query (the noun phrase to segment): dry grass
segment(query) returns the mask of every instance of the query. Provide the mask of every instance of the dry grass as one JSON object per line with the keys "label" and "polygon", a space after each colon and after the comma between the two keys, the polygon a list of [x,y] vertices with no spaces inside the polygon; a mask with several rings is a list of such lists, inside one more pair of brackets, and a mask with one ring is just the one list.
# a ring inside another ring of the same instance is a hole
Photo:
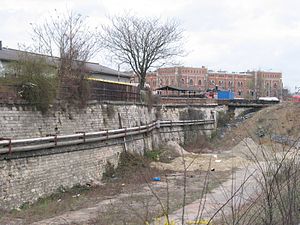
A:
{"label": "dry grass", "polygon": [[[245,138],[250,137],[258,143],[262,143],[267,144],[270,140],[270,134],[278,134],[298,138],[300,131],[300,104],[294,103],[284,103],[272,106],[261,110],[254,114],[254,116],[246,120],[240,125],[234,128],[229,132],[227,132],[223,138],[215,141],[218,148],[223,150],[231,148]],[[263,133],[264,137],[259,137],[259,133]]]}

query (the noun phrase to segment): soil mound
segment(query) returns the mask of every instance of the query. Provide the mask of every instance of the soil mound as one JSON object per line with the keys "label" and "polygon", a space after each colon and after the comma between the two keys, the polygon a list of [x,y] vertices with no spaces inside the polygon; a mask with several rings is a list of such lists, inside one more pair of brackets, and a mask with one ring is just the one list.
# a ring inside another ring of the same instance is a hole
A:
{"label": "soil mound", "polygon": [[221,143],[221,147],[229,149],[242,141],[246,138],[252,138],[256,143],[265,144],[269,142],[273,134],[287,136],[293,139],[299,138],[300,132],[300,104],[294,103],[283,103],[265,108],[256,113],[250,118],[246,120],[241,124],[237,127],[232,128],[230,132],[227,132],[223,138],[219,142]]}

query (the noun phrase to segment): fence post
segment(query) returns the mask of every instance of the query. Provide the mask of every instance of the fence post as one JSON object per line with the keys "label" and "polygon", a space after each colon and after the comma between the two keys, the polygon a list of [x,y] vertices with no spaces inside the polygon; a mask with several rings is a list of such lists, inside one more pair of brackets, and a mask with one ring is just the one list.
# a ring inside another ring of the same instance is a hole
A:
{"label": "fence post", "polygon": [[[123,138],[124,144],[124,148],[125,154],[127,151],[127,146],[126,139],[126,135],[127,131],[125,126],[125,136]],[[123,127],[120,113],[118,113],[119,127],[121,130]]]}
{"label": "fence post", "polygon": [[12,139],[10,138],[2,138],[4,137],[0,138],[0,140],[5,140],[9,141],[8,146],[9,154],[11,154],[12,150]]}
{"label": "fence post", "polygon": [[78,133],[83,134],[83,143],[87,142],[86,141],[86,132],[82,131],[83,132],[75,132]]}
{"label": "fence post", "polygon": [[54,135],[54,141],[56,147],[57,145],[57,134]]}

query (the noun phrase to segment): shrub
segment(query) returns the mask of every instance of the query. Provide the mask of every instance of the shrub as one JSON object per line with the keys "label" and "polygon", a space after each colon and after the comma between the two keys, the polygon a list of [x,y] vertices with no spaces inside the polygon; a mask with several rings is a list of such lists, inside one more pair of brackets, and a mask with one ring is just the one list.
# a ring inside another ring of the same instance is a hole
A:
{"label": "shrub", "polygon": [[79,76],[78,74],[78,77],[70,77],[62,79],[60,79],[59,98],[59,99],[72,105],[78,106],[78,107],[82,108],[86,106],[87,102],[90,97],[91,93],[90,94],[90,89],[91,83],[87,80],[86,80],[84,76]]}
{"label": "shrub", "polygon": [[150,151],[146,151],[144,155],[145,157],[152,161],[159,161],[160,157],[160,156],[162,152],[158,150],[154,150]]}
{"label": "shrub", "polygon": [[109,161],[107,161],[107,164],[105,166],[105,170],[103,174],[103,178],[101,179],[106,180],[111,178],[115,175],[116,171],[114,165]]}
{"label": "shrub", "polygon": [[140,94],[141,100],[141,102],[145,103],[148,107],[149,112],[152,109],[153,105],[159,104],[160,100],[160,97],[156,95],[154,95],[150,89],[145,89],[147,90],[141,90]]}
{"label": "shrub", "polygon": [[21,82],[19,86],[19,92],[18,92],[24,100],[25,100],[29,103],[34,106],[43,113],[45,113],[53,102],[56,96],[57,84],[56,80],[57,79],[48,77],[41,75],[36,75],[28,76],[24,75],[26,76],[21,77]]}
{"label": "shrub", "polygon": [[56,71],[54,67],[49,66],[44,58],[38,57],[37,56],[33,57],[28,55],[19,56],[19,61],[11,63],[7,66],[5,71],[6,77],[1,79],[2,84],[8,85],[16,87],[16,91],[19,96],[33,106],[44,113],[48,110],[49,107],[53,102],[56,96],[57,86],[57,82]]}
{"label": "shrub", "polygon": [[222,111],[220,111],[219,113],[218,111],[217,118],[217,124],[218,122],[217,126],[220,127],[225,127],[230,121],[232,117],[232,114],[228,112],[227,113]]}

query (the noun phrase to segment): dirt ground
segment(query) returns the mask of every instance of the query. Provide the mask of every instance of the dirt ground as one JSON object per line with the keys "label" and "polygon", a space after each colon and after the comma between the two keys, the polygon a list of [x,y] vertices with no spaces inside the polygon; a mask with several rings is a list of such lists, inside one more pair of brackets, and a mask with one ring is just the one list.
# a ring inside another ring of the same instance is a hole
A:
{"label": "dirt ground", "polygon": [[[203,187],[207,188],[206,192],[210,192],[216,188],[222,183],[229,179],[232,172],[250,163],[242,154],[247,147],[243,141],[234,148],[230,151],[223,151],[219,153],[209,154],[198,154],[190,153],[186,155],[177,157],[167,162],[149,161],[145,162],[141,162],[139,158],[133,159],[125,159],[125,163],[121,163],[119,171],[115,171],[112,176],[107,179],[104,184],[98,187],[78,187],[52,196],[39,201],[33,205],[25,206],[17,211],[7,212],[0,220],[0,224],[8,224],[15,225],[32,224],[36,225],[41,224],[57,225],[68,224],[92,224],[105,225],[109,224],[113,225],[126,224],[145,224],[145,221],[151,222],[153,218],[161,216],[163,211],[162,207],[167,208],[170,213],[182,207],[185,194],[185,204],[189,204],[200,198],[203,194]],[[244,141],[252,148],[257,147],[255,143],[250,140]],[[151,181],[152,177],[160,177],[161,181]],[[204,186],[208,173],[209,177],[208,187]],[[184,166],[183,159],[187,167],[186,175],[184,175]],[[120,175],[120,171],[128,171]]]}
{"label": "dirt ground", "polygon": [[[232,147],[237,144],[246,137],[250,137],[258,143],[268,143],[270,139],[270,134],[276,134],[288,136],[294,139],[298,139],[300,132],[300,104],[296,103],[285,102],[280,104],[265,108],[257,112],[250,118],[246,120],[242,123],[235,127],[230,128],[221,139],[216,140],[216,145],[219,149],[228,148]],[[264,136],[266,138],[261,138],[260,136]]]}
{"label": "dirt ground", "polygon": [[[186,165],[190,165],[187,170],[190,171],[204,170],[204,171],[213,169],[215,171],[227,171],[232,170],[241,166],[241,165],[245,165],[249,163],[247,159],[245,159],[240,156],[231,155],[229,154],[207,154],[193,155],[189,155],[184,158]],[[177,157],[169,163],[155,162],[151,163],[151,167],[152,166],[161,170],[183,171],[184,169],[183,158]]]}

